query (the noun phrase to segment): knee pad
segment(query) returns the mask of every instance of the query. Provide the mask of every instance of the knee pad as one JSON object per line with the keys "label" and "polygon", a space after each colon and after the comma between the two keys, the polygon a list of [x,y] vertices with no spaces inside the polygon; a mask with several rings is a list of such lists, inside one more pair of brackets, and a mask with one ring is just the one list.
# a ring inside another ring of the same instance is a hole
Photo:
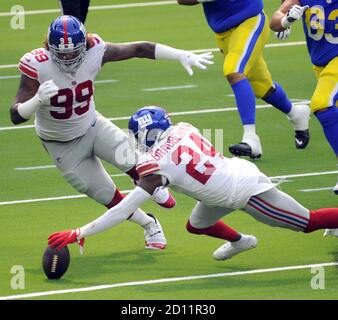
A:
{"label": "knee pad", "polygon": [[63,175],[67,182],[71,184],[77,191],[81,193],[85,193],[87,192],[89,187],[84,180],[83,180],[77,175],[73,173],[67,173]]}

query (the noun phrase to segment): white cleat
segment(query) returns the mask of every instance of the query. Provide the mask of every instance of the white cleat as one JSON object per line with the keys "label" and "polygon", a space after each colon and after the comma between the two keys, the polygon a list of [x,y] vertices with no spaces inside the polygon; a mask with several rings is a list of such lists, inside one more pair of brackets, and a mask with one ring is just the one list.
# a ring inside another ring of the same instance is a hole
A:
{"label": "white cleat", "polygon": [[248,156],[252,159],[257,159],[261,157],[262,153],[262,149],[259,137],[259,136],[255,134],[248,136],[244,136],[242,142],[238,144],[234,144],[229,147],[229,152],[236,156]]}
{"label": "white cleat", "polygon": [[249,235],[242,235],[241,239],[235,242],[229,242],[217,249],[213,254],[213,258],[216,260],[224,260],[229,259],[234,256],[242,252],[255,248],[257,245],[257,241],[256,237]]}
{"label": "white cleat", "polygon": [[311,112],[309,107],[307,105],[297,104],[298,105],[293,105],[291,110],[287,115],[287,117],[292,124],[294,128],[295,131],[301,131],[308,130],[309,128],[309,121]]}
{"label": "white cleat", "polygon": [[328,236],[333,236],[338,237],[338,229],[326,229],[323,236],[325,237]]}
{"label": "white cleat", "polygon": [[167,242],[163,231],[161,226],[159,222],[152,214],[148,214],[154,221],[144,226],[145,248],[148,249],[154,249],[156,250],[161,249],[159,250],[164,249],[166,248],[166,244]]}

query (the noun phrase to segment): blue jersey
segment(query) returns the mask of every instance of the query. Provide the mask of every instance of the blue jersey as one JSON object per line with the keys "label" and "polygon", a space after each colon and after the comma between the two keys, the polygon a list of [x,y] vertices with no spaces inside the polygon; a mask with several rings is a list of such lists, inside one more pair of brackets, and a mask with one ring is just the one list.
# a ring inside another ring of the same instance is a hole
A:
{"label": "blue jersey", "polygon": [[306,37],[308,50],[313,64],[319,66],[326,66],[333,58],[338,56],[338,0],[300,0],[302,6],[307,5],[311,6],[305,13],[303,17],[303,26]]}
{"label": "blue jersey", "polygon": [[263,4],[262,0],[216,0],[212,2],[203,2],[204,11],[206,18],[211,29],[216,33],[221,33],[226,31],[239,25],[246,20],[259,14],[263,9]]}

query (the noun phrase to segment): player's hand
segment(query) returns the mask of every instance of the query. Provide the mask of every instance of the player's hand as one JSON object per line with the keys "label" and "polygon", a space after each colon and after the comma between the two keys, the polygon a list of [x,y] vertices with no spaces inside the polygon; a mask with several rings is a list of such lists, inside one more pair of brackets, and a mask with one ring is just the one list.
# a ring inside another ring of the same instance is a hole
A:
{"label": "player's hand", "polygon": [[61,250],[61,249],[69,244],[74,243],[78,243],[80,247],[80,253],[82,254],[83,251],[84,239],[79,237],[80,233],[80,229],[78,228],[74,230],[69,230],[58,232],[56,232],[52,234],[48,237],[48,245],[52,248],[58,247],[57,248],[57,250]]}
{"label": "player's hand", "polygon": [[288,39],[291,33],[291,27],[289,27],[282,31],[276,32],[275,33],[275,38],[279,40],[284,40]]}
{"label": "player's hand", "polygon": [[58,94],[59,89],[55,84],[53,80],[48,80],[41,84],[39,88],[37,93],[37,97],[41,105],[44,104],[48,104],[50,99],[51,98],[56,95]]}
{"label": "player's hand", "polygon": [[281,23],[284,28],[286,28],[290,26],[291,24],[300,19],[303,15],[303,13],[310,7],[307,5],[305,6],[293,5],[288,12],[284,18],[283,16]]}
{"label": "player's hand", "polygon": [[210,65],[214,63],[212,60],[213,60],[213,54],[210,52],[199,54],[195,54],[191,52],[185,52],[180,59],[180,61],[184,68],[191,77],[193,74],[192,66],[193,68],[193,66],[203,70],[207,69],[207,65]]}

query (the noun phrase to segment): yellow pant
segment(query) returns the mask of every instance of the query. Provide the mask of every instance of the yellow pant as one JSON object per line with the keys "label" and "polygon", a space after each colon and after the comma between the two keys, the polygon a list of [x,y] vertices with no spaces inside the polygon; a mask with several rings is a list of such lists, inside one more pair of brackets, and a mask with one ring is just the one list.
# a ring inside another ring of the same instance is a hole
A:
{"label": "yellow pant", "polygon": [[224,56],[224,63],[223,67],[224,75],[226,76],[233,73],[243,73],[250,82],[255,93],[256,97],[260,98],[264,96],[273,85],[272,78],[263,57],[263,49],[268,40],[270,31],[268,24],[268,20],[264,12],[254,17],[248,19],[238,26],[223,33],[215,35],[217,44]]}
{"label": "yellow pant", "polygon": [[313,66],[318,81],[316,88],[311,99],[311,103],[310,105],[313,112],[330,107],[334,106],[338,107],[338,56],[329,62],[325,67]]}

